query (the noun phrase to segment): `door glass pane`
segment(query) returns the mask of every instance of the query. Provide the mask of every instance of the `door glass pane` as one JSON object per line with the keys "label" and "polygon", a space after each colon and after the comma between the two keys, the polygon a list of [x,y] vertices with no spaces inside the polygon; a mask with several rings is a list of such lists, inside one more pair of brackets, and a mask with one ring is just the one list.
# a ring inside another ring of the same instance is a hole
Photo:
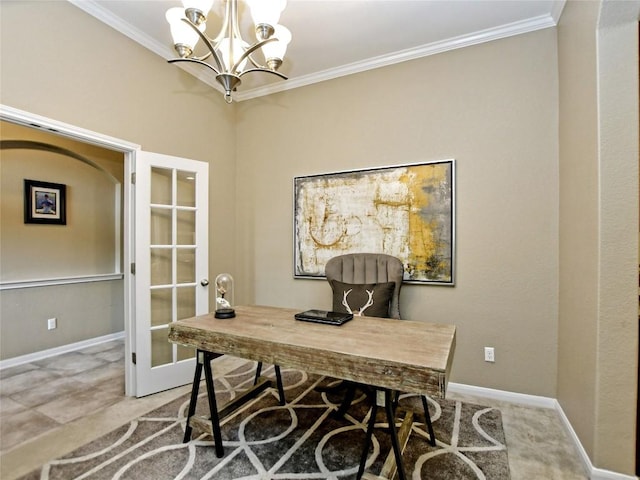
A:
{"label": "door glass pane", "polygon": [[172,284],[173,279],[172,256],[172,249],[166,248],[150,248],[150,256],[151,284],[152,286]]}
{"label": "door glass pane", "polygon": [[177,210],[177,224],[176,241],[178,245],[195,245],[195,224],[196,212],[193,210]]}
{"label": "door glass pane", "polygon": [[153,208],[152,206],[150,217],[150,241],[151,245],[172,245],[172,225],[171,220],[172,210],[164,208]]}
{"label": "door glass pane", "polygon": [[153,204],[172,205],[172,170],[156,167],[152,167],[151,172],[151,203]]}
{"label": "door glass pane", "polygon": [[181,287],[177,289],[177,320],[194,317],[196,314],[196,287]]}
{"label": "door glass pane", "polygon": [[193,172],[177,171],[177,206],[184,206],[195,207],[195,182],[196,174]]}
{"label": "door glass pane", "polygon": [[157,289],[151,290],[151,305],[150,309],[151,319],[151,325],[156,326],[165,325],[171,323],[173,320],[172,288],[165,288],[161,289]]}
{"label": "door glass pane", "polygon": [[151,333],[151,363],[153,368],[161,365],[168,364],[173,362],[173,350],[172,345],[168,340],[168,329],[153,330]]}
{"label": "door glass pane", "polygon": [[190,359],[195,357],[195,350],[194,348],[186,347],[179,345],[177,345],[177,359],[178,361],[183,360]]}
{"label": "door glass pane", "polygon": [[177,250],[177,283],[192,283],[196,281],[195,276],[195,248],[182,248]]}

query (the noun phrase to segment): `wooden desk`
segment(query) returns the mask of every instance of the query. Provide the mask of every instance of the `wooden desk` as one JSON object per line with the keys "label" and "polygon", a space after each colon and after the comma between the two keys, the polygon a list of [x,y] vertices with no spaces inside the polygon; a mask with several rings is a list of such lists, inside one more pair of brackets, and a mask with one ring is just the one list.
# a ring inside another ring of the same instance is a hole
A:
{"label": "wooden desk", "polygon": [[[169,341],[215,354],[228,354],[252,360],[297,368],[305,371],[370,385],[388,393],[392,390],[441,397],[445,396],[455,345],[456,326],[404,320],[394,320],[369,317],[356,317],[340,327],[297,321],[293,315],[300,310],[261,306],[236,306],[236,317],[231,319],[216,319],[213,313],[179,321],[169,325]],[[401,479],[404,475],[398,457],[397,441],[393,441]],[[212,412],[213,429],[219,429],[217,412]]]}

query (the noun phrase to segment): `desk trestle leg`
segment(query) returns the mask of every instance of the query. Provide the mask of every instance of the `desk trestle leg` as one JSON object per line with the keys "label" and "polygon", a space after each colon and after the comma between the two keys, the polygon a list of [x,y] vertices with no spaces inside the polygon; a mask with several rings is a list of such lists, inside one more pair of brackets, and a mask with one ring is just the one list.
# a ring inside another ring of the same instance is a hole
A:
{"label": "desk trestle leg", "polygon": [[224,449],[222,441],[218,411],[215,395],[214,385],[211,367],[211,354],[207,351],[204,356],[205,360],[204,365],[206,388],[207,386],[207,394],[211,418],[211,423],[216,453],[216,457],[220,458],[224,456]]}
{"label": "desk trestle leg", "polygon": [[[197,399],[199,391],[199,385],[201,377],[202,369],[202,364],[198,359],[195,371],[193,385],[192,384],[191,397],[187,417],[185,428],[185,433],[183,439],[183,443],[187,443],[191,440],[192,428],[190,424],[190,419],[194,416],[197,403]],[[198,354],[199,357],[199,351]]]}
{"label": "desk trestle leg", "polygon": [[214,440],[217,457],[222,457],[224,453],[221,434],[212,372],[211,367],[211,361],[221,355],[201,350],[197,350],[197,362],[195,371],[185,429],[185,433],[183,439],[183,443],[188,443],[191,439],[193,425],[200,425],[204,422],[194,416],[196,408],[200,382],[203,368],[205,373],[205,379],[210,412],[211,433]]}
{"label": "desk trestle leg", "polygon": [[[413,422],[413,412],[410,410],[406,411],[406,412],[400,428],[397,435],[402,452],[403,453],[409,439]],[[394,479],[397,471],[397,463],[393,451],[388,454],[381,470],[379,477],[383,479]]]}
{"label": "desk trestle leg", "polygon": [[362,451],[359,468],[356,479],[358,480],[362,479],[370,445],[373,432],[375,425],[376,416],[378,407],[376,402],[374,401],[371,409],[369,422],[367,428],[365,439],[365,443]]}
{"label": "desk trestle leg", "polygon": [[[274,365],[276,376],[276,381],[279,397],[280,406],[284,406],[286,402],[285,399],[284,389],[281,374],[280,365]],[[263,362],[257,362],[257,366],[254,381],[254,385],[257,385],[262,377],[261,377]]]}
{"label": "desk trestle leg", "polygon": [[391,437],[392,445],[395,456],[397,471],[399,480],[406,480],[402,458],[402,453],[399,442],[397,431],[395,425],[395,413],[391,396],[391,390],[385,389],[384,393],[385,393],[384,397],[385,409],[389,426],[389,430]]}
{"label": "desk trestle leg", "polygon": [[[220,419],[225,417],[245,403],[258,395],[272,385],[270,380],[263,377],[258,377],[254,386],[238,395],[219,409],[216,401],[213,375],[210,361],[222,355],[197,349],[197,361],[188,412],[183,443],[188,443],[191,439],[193,428],[209,433],[213,437],[216,451],[216,456],[220,458],[224,456],[224,451],[220,425]],[[200,384],[203,368],[204,370],[210,414],[209,418],[199,417],[195,415]],[[281,379],[279,367],[276,367],[279,394],[281,404],[284,404],[284,391]]]}
{"label": "desk trestle leg", "polygon": [[[359,480],[363,478],[364,470],[366,464],[374,428],[376,423],[376,415],[378,411],[378,407],[384,407],[387,417],[391,439],[392,450],[384,463],[380,477],[374,478],[393,478],[397,474],[399,480],[406,480],[402,458],[402,453],[407,443],[413,422],[413,412],[408,411],[402,423],[399,435],[396,427],[395,418],[397,403],[397,396],[393,399],[391,389],[376,390],[375,399],[371,408],[371,415],[367,429],[364,446],[360,460],[357,478]],[[431,438],[434,438],[433,433]]]}
{"label": "desk trestle leg", "polygon": [[423,407],[425,418],[425,422],[430,436],[430,440],[429,442],[431,446],[436,447],[436,439],[430,415],[426,398],[423,394],[421,396]]}

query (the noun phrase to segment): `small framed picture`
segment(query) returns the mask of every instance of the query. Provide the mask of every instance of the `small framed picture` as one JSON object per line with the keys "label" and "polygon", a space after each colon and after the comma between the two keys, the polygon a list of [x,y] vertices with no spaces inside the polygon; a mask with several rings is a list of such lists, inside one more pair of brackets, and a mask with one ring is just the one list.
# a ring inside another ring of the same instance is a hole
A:
{"label": "small framed picture", "polygon": [[24,182],[24,223],[43,224],[51,224],[66,225],[66,185],[54,183],[25,179]]}

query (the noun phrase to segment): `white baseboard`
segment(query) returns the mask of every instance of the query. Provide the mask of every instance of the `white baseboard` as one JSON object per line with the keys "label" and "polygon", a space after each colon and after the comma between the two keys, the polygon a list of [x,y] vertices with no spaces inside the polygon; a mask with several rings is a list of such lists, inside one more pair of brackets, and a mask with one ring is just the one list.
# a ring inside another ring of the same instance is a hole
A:
{"label": "white baseboard", "polygon": [[593,465],[586,451],[582,445],[567,416],[565,414],[560,404],[556,401],[556,405],[555,409],[559,415],[568,434],[578,451],[584,466],[588,473],[590,480],[637,480],[638,477],[619,473],[597,468]]}
{"label": "white baseboard", "polygon": [[503,401],[536,408],[543,408],[556,409],[557,400],[553,398],[524,394],[511,392],[481,387],[449,382],[447,389],[448,392],[463,395],[471,395],[499,401]]}
{"label": "white baseboard", "polygon": [[78,342],[53,348],[0,361],[0,370],[11,367],[44,359],[52,356],[70,352],[107,342],[119,339],[123,339],[125,336],[125,331],[115,333]]}
{"label": "white baseboard", "polygon": [[631,476],[609,471],[608,470],[598,469],[594,467],[591,471],[590,480],[636,480],[639,478],[636,476]]}
{"label": "white baseboard", "polygon": [[557,399],[553,398],[530,395],[498,390],[487,388],[454,383],[449,383],[447,392],[463,395],[470,395],[499,401],[503,401],[535,408],[545,408],[554,409],[560,417],[564,427],[580,455],[580,459],[588,475],[590,480],[637,480],[638,477],[619,473],[597,468],[593,464]]}

